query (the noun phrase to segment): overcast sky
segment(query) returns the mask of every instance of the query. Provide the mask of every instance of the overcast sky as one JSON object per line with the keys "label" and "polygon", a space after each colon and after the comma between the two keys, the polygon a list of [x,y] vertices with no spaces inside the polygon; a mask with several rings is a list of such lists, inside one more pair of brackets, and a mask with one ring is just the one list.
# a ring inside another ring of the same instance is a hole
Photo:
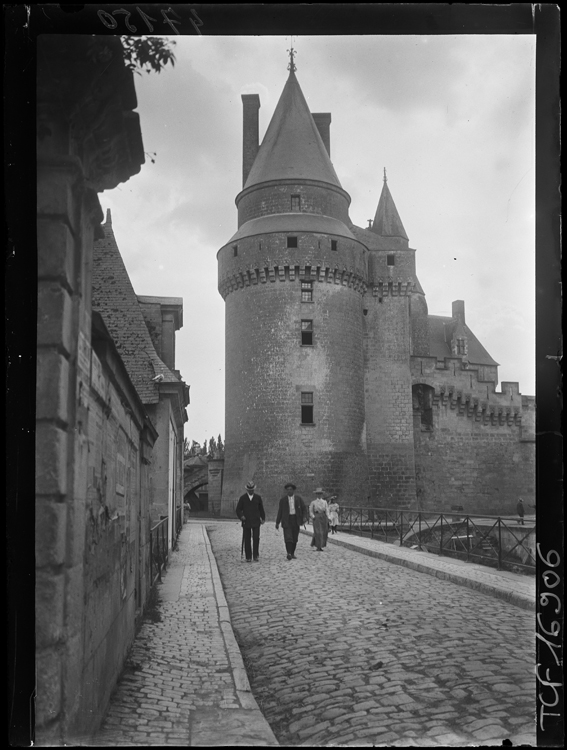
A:
{"label": "overcast sky", "polygon": [[[535,284],[534,275],[535,191],[535,35],[464,35],[456,36],[294,36],[298,80],[312,112],[331,112],[331,160],[343,187],[351,196],[350,219],[363,228],[374,215],[382,186],[383,167],[387,168],[388,184],[416,256],[417,274],[425,292],[430,314],[450,315],[452,300],[464,299],[467,324],[499,365],[500,381],[519,381],[521,394],[535,395]],[[176,63],[158,74],[134,76],[147,161],[139,175],[100,196],[103,209],[111,208],[115,236],[137,294],[183,297],[185,322],[176,339],[176,363],[192,392],[185,437],[199,442],[224,433],[224,303],[217,290],[217,252],[238,228],[234,199],[242,187],[242,93],[259,93],[261,140],[287,79],[289,36],[237,37],[176,36]]]}

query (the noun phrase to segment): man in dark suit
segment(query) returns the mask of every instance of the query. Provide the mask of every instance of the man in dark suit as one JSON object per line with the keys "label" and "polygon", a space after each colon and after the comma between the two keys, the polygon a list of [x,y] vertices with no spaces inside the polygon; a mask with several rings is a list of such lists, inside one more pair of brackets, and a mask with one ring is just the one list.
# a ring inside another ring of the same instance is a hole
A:
{"label": "man in dark suit", "polygon": [[288,561],[296,558],[294,554],[298,539],[300,526],[305,524],[306,516],[306,509],[303,500],[300,496],[295,494],[296,487],[293,483],[289,483],[284,486],[288,494],[280,499],[275,526],[277,531],[281,522],[283,530]]}
{"label": "man in dark suit", "polygon": [[240,497],[236,507],[236,514],[242,522],[245,553],[247,562],[259,562],[259,549],[260,527],[265,521],[265,513],[261,496],[255,493],[255,484],[249,481],[246,486],[246,493]]}

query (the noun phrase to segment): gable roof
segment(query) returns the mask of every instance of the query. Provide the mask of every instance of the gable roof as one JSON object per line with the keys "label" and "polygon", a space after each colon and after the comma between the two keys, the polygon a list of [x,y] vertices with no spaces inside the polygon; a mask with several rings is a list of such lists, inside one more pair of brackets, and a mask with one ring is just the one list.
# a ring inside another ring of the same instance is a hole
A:
{"label": "gable roof", "polygon": [[295,75],[292,69],[286,83],[243,189],[268,181],[282,179],[307,179],[325,182],[341,187],[340,183],[314,120]]}
{"label": "gable roof", "polygon": [[129,375],[143,403],[147,404],[159,402],[159,384],[152,379],[161,374],[163,382],[180,382],[159,357],[152,342],[142,311],[119,250],[113,233],[110,212],[108,210],[106,223],[102,227],[105,238],[94,242],[92,286],[92,307],[100,313],[122,359]]}
{"label": "gable roof", "polygon": [[[456,321],[454,318],[434,315],[428,315],[430,356],[435,356],[442,361],[446,357],[452,357],[451,342]],[[467,337],[468,351],[467,359],[472,364],[497,366],[499,363],[492,358],[466,324],[461,324]]]}

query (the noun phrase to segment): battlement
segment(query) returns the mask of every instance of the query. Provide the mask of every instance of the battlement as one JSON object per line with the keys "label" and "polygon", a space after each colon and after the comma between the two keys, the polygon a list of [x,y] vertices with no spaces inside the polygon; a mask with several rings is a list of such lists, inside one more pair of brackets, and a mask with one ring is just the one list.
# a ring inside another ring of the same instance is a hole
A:
{"label": "battlement", "polygon": [[391,279],[385,282],[380,280],[372,285],[372,291],[373,297],[383,298],[384,297],[408,296],[412,293],[417,291],[415,281],[408,279],[397,278],[395,279]]}
{"label": "battlement", "polygon": [[362,295],[367,290],[366,280],[352,268],[315,265],[278,265],[267,267],[241,268],[225,277],[219,284],[219,291],[224,300],[232,291],[251,286],[261,284],[281,282],[309,281],[340,285],[350,288]]}

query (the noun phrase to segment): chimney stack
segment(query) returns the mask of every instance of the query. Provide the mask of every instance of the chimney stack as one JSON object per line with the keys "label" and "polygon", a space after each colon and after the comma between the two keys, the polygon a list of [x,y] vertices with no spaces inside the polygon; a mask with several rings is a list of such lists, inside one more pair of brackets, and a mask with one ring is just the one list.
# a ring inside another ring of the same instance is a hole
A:
{"label": "chimney stack", "polygon": [[243,104],[243,188],[245,184],[257,154],[259,147],[259,117],[260,99],[258,94],[244,94],[241,96]]}
{"label": "chimney stack", "polygon": [[315,122],[317,128],[320,134],[328,154],[330,158],[330,135],[331,113],[312,113],[312,116]]}
{"label": "chimney stack", "polygon": [[452,301],[452,317],[455,319],[459,318],[464,325],[465,322],[465,304],[463,300]]}

